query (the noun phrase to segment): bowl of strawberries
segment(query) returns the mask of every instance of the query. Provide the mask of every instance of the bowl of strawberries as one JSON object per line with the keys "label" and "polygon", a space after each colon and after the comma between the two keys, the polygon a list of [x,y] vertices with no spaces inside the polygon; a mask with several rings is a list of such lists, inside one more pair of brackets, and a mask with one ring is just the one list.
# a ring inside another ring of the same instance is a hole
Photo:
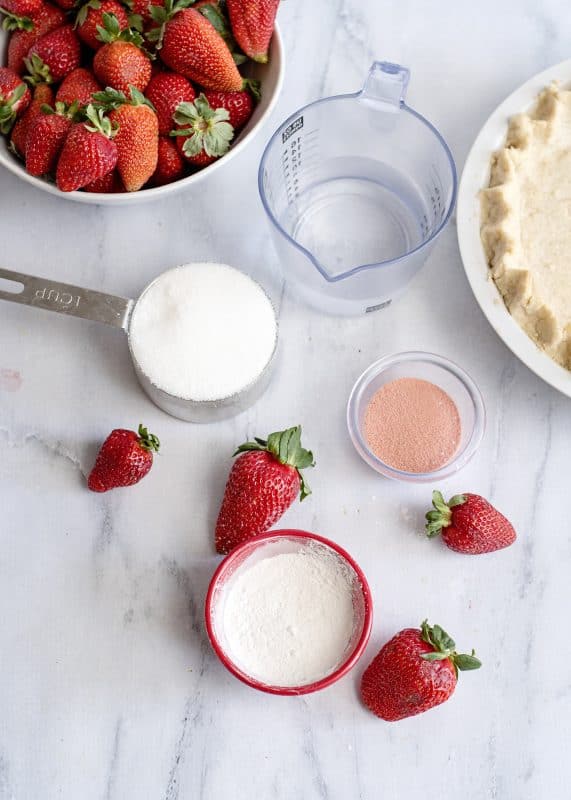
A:
{"label": "bowl of strawberries", "polygon": [[281,39],[275,20],[279,0],[97,0],[0,0],[0,12],[3,16],[0,49],[0,165],[47,192],[89,203],[124,204],[154,198],[198,182],[243,149],[271,112],[281,91],[284,65]]}

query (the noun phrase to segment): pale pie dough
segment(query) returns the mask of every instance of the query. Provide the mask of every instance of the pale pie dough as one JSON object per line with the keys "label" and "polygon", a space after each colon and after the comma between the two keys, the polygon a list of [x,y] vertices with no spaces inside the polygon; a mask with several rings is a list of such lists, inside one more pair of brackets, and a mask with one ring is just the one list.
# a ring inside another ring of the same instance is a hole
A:
{"label": "pale pie dough", "polygon": [[492,157],[489,187],[482,192],[482,218],[481,236],[492,275],[509,311],[526,333],[555,361],[571,370],[571,91],[562,90],[555,84],[541,92],[533,111],[516,115],[510,120],[505,146]]}

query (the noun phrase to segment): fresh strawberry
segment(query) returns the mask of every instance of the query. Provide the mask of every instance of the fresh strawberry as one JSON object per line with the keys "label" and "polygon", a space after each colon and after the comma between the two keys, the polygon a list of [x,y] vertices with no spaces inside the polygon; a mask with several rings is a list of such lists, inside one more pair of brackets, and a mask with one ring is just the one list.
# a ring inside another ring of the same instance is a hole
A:
{"label": "fresh strawberry", "polygon": [[11,132],[10,143],[13,150],[23,158],[25,157],[27,134],[32,121],[41,113],[42,106],[52,106],[54,102],[54,97],[52,88],[46,84],[40,84],[34,88],[32,100],[29,106],[22,116],[18,118]]}
{"label": "fresh strawberry", "polygon": [[98,27],[104,27],[103,13],[108,13],[113,14],[119,25],[120,31],[129,28],[129,17],[124,7],[116,0],[89,0],[85,4],[80,7],[76,19],[76,26],[78,35],[81,40],[92,49],[97,50],[103,46],[103,42],[98,37]]}
{"label": "fresh strawberry", "polygon": [[165,8],[152,7],[152,16],[158,26],[147,34],[150,41],[154,41],[164,63],[173,70],[206,88],[223,91],[237,91],[242,88],[243,80],[232,57],[232,54],[224,40],[203,14],[198,11],[184,7],[188,0],[180,0],[173,6],[173,0],[165,0]]}
{"label": "fresh strawberry", "polygon": [[31,101],[31,94],[29,89],[17,73],[5,67],[0,67],[0,132],[6,134],[10,131],[17,117],[23,113],[29,105]]}
{"label": "fresh strawberry", "polygon": [[421,713],[446,701],[453,694],[457,681],[458,670],[473,670],[482,666],[472,650],[472,655],[458,654],[455,649],[455,643],[439,625],[429,626],[425,619],[420,629],[406,629],[401,631],[385,644],[364,672],[361,683],[361,696],[364,703],[375,715],[387,721],[395,721]]}
{"label": "fresh strawberry", "polygon": [[28,17],[20,17],[13,15],[6,16],[3,22],[3,29],[13,31],[10,37],[7,56],[7,66],[19,74],[25,73],[25,65],[24,60],[35,41],[43,35],[65,24],[65,15],[61,10],[43,1],[40,8]]}
{"label": "fresh strawberry", "polygon": [[171,132],[171,136],[177,137],[177,147],[186,160],[197,167],[206,166],[225,154],[228,150],[234,135],[234,129],[228,121],[229,113],[225,108],[212,109],[209,104],[204,94],[200,94],[193,103],[182,102],[174,113],[174,118],[177,128]]}
{"label": "fresh strawberry", "polygon": [[157,166],[151,180],[152,185],[156,186],[160,186],[168,184],[180,179],[184,176],[184,160],[181,156],[175,143],[169,137],[163,136],[159,136]]}
{"label": "fresh strawberry", "polygon": [[277,522],[299,493],[302,501],[310,492],[300,470],[314,465],[313,454],[301,447],[301,426],[270,434],[267,440],[257,439],[240,446],[233,455],[241,454],[234,464],[229,475],[221,507],[216,525],[215,538],[217,553],[227,553],[243,542],[266,531]]}
{"label": "fresh strawberry", "polygon": [[59,87],[56,96],[56,101],[71,104],[75,102],[82,108],[92,102],[92,96],[102,89],[92,72],[88,69],[84,67],[78,67],[66,76]]}
{"label": "fresh strawberry", "polygon": [[234,129],[236,134],[246,125],[252,115],[255,106],[254,102],[254,98],[251,91],[245,90],[237,92],[219,92],[206,90],[204,94],[211,108],[214,109],[225,108],[229,115],[228,120]]}
{"label": "fresh strawberry", "polygon": [[124,93],[128,93],[130,85],[143,92],[151,79],[151,62],[148,56],[141,48],[143,40],[140,34],[132,29],[121,30],[119,23],[113,14],[103,13],[104,27],[99,27],[98,36],[104,44],[96,53],[93,62],[93,69],[96,76],[103,86],[113,88]]}
{"label": "fresh strawberry", "polygon": [[274,27],[275,20],[280,0],[227,0],[227,6],[233,33],[237,42],[246,55],[258,62],[265,64],[268,60],[268,50]]}
{"label": "fresh strawberry", "polygon": [[71,25],[65,25],[41,36],[31,47],[25,62],[32,83],[58,83],[80,64],[80,43]]}
{"label": "fresh strawberry", "polygon": [[58,157],[62,149],[78,107],[74,104],[68,108],[64,103],[56,102],[55,110],[48,106],[44,106],[41,113],[33,120],[29,127],[26,142],[26,169],[29,174],[36,176],[41,176],[54,172]]}
{"label": "fresh strawberry", "polygon": [[113,133],[111,122],[104,114],[103,110],[90,105],[86,109],[87,122],[72,125],[64,145],[57,165],[56,176],[56,182],[59,189],[65,192],[73,191],[81,188],[104,176],[115,168],[117,161],[117,148],[112,138]]}
{"label": "fresh strawberry", "polygon": [[114,488],[133,485],[137,483],[146,476],[152,466],[153,460],[153,452],[159,452],[160,443],[157,437],[150,433],[140,424],[137,432],[123,429],[114,429],[101,446],[95,464],[88,478],[88,489],[97,492],[104,492]]}
{"label": "fresh strawberry", "polygon": [[94,98],[96,103],[111,111],[109,117],[116,130],[115,141],[118,153],[117,168],[127,192],[137,191],[148,181],[155,171],[158,155],[158,119],[152,104],[135,87],[131,86],[129,98],[123,93],[109,87],[103,92],[97,93]]}
{"label": "fresh strawberry", "polygon": [[5,13],[6,11],[8,15],[18,17],[30,17],[40,9],[42,4],[42,0],[2,0],[0,12]]}
{"label": "fresh strawberry", "polygon": [[194,89],[189,81],[181,75],[170,72],[160,72],[153,77],[147,87],[145,94],[148,99],[153,105],[157,113],[160,135],[168,135],[173,126],[173,116],[176,109],[181,102],[194,102],[196,95]]}
{"label": "fresh strawberry", "polygon": [[464,554],[480,554],[492,552],[510,546],[516,540],[516,533],[510,522],[486,500],[481,496],[467,493],[453,496],[447,505],[440,491],[434,491],[432,499],[433,507],[426,515],[427,522],[426,529],[428,537],[433,537],[441,533],[444,542],[451,549]]}

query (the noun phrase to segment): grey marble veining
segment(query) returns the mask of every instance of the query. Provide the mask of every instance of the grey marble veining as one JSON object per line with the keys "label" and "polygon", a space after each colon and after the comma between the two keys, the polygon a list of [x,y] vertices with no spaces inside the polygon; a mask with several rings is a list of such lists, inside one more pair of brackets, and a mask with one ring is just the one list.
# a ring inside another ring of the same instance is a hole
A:
{"label": "grey marble veining", "polygon": [[[185,261],[207,259],[233,262],[266,282],[281,310],[282,342],[278,374],[263,400],[237,419],[210,426],[185,425],[160,413],[138,389],[121,332],[3,303],[0,315],[0,800],[422,800],[429,798],[480,800],[563,800],[571,795],[567,745],[571,732],[571,646],[565,633],[570,599],[571,527],[567,518],[570,401],[542,383],[510,354],[488,325],[473,300],[462,270],[452,222],[404,298],[379,314],[357,319],[328,318],[299,305],[283,285],[256,188],[256,165],[273,124],[310,99],[359,88],[373,58],[393,60],[412,67],[409,101],[441,129],[461,166],[477,130],[500,99],[533,73],[567,57],[571,20],[562,0],[429,4],[416,0],[377,3],[349,0],[284,1],[279,13],[288,56],[285,89],[272,121],[244,153],[198,189],[151,205],[111,210],[55,200],[0,172],[2,265],[133,297],[162,269]],[[283,523],[323,533],[347,547],[367,573],[376,601],[376,620],[367,654],[351,675],[322,693],[302,698],[265,697],[240,684],[225,671],[208,645],[202,621],[204,595],[216,563],[211,534],[233,447],[249,436],[300,422],[319,463],[310,478],[314,495],[289,511]],[[458,360],[475,377],[486,399],[489,425],[481,451],[461,475],[441,486],[447,494],[466,489],[487,495],[512,518],[521,536],[512,550],[482,558],[465,558],[422,536],[422,519],[432,488],[384,482],[360,461],[347,438],[344,417],[346,398],[359,372],[382,353],[420,347]],[[475,647],[485,668],[462,677],[452,700],[434,712],[388,726],[360,706],[356,686],[366,663],[390,635],[427,617],[451,630],[461,648]],[[85,491],[85,480],[100,441],[115,426],[133,427],[141,420],[160,436],[164,450],[146,481],[130,489],[99,496]]]}

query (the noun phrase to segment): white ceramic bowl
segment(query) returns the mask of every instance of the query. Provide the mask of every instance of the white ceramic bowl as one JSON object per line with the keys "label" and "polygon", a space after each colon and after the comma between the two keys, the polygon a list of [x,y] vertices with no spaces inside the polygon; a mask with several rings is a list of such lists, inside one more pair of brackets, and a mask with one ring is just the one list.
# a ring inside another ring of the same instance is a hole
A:
{"label": "white ceramic bowl", "polygon": [[[262,126],[265,120],[271,113],[276,103],[282,88],[284,73],[284,55],[281,35],[276,24],[270,47],[269,60],[265,65],[251,63],[246,72],[248,77],[255,78],[261,81],[262,97],[247,125],[236,139],[236,143],[224,157],[199,171],[178,181],[160,187],[144,189],[137,192],[112,194],[83,192],[79,191],[63,193],[53,184],[45,180],[31,176],[26,171],[22,162],[8,150],[8,139],[0,135],[0,164],[27,182],[49,193],[80,202],[92,204],[109,205],[126,205],[159,198],[197,184],[220,169],[245,148]],[[0,29],[0,64],[5,64],[9,34]]]}
{"label": "white ceramic bowl", "polygon": [[491,277],[480,236],[480,191],[488,185],[490,172],[490,159],[493,152],[500,148],[505,139],[509,118],[515,114],[531,108],[541,90],[555,80],[565,86],[571,82],[571,58],[534,76],[511,94],[491,115],[479,133],[467,158],[460,185],[457,214],[458,240],[465,271],[476,299],[491,325],[510,350],[531,370],[546,382],[571,398],[571,372],[554,362],[536,346],[507,311],[502,298]]}

